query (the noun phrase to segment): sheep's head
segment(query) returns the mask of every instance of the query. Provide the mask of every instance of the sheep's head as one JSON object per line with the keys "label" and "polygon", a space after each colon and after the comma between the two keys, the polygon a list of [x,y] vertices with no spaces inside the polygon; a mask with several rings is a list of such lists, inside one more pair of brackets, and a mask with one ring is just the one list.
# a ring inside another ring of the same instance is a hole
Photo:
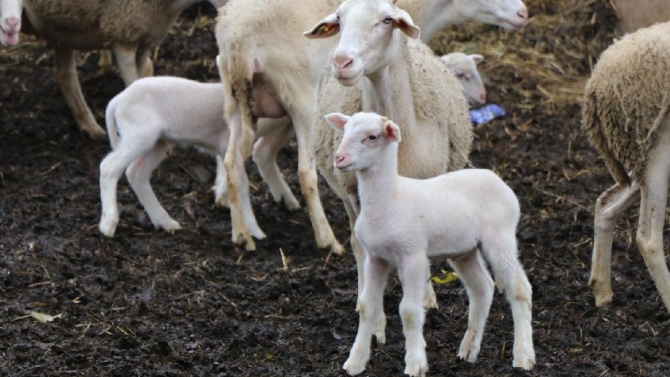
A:
{"label": "sheep's head", "polygon": [[303,35],[309,38],[328,38],[340,33],[340,41],[334,52],[332,59],[333,69],[333,75],[342,85],[349,86],[355,85],[363,75],[371,75],[388,66],[394,55],[392,44],[393,33],[397,29],[412,38],[418,38],[420,34],[420,28],[415,26],[411,18],[405,11],[400,9],[389,0],[346,0],[338,8],[336,12],[328,16]]}
{"label": "sheep's head", "polygon": [[461,83],[467,98],[471,105],[483,105],[486,101],[486,91],[481,78],[477,69],[477,65],[483,61],[483,56],[476,54],[468,55],[458,52],[440,56],[440,60],[444,62],[449,68],[453,70],[456,77]]}
{"label": "sheep's head", "polygon": [[518,30],[525,26],[528,18],[528,12],[522,0],[455,0],[453,4],[453,13],[458,14],[470,21],[478,22],[486,24],[496,25],[508,30]]}
{"label": "sheep's head", "polygon": [[23,0],[0,0],[0,43],[3,45],[16,45],[19,40],[19,34],[21,27],[21,14],[23,6],[22,4]]}
{"label": "sheep's head", "polygon": [[390,120],[375,113],[359,112],[350,117],[340,113],[333,113],[325,115],[325,120],[336,130],[344,133],[340,145],[337,150],[335,156],[334,166],[343,171],[365,170],[374,164],[378,157],[380,149],[391,143],[399,143],[401,139],[399,127]]}

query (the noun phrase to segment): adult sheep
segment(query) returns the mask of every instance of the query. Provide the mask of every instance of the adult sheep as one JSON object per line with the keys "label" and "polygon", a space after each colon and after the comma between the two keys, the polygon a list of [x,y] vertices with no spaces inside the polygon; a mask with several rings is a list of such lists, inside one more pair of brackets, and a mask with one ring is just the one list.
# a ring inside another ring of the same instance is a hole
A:
{"label": "adult sheep", "polygon": [[[153,75],[153,68],[149,55],[167,35],[170,28],[182,10],[203,0],[120,0],[116,1],[98,0],[83,1],[79,0],[24,0],[24,9],[27,22],[23,31],[34,34],[47,40],[54,48],[54,55],[56,82],[73,112],[79,128],[94,139],[104,139],[107,133],[97,123],[85,100],[77,77],[74,50],[110,49],[114,52],[122,78],[126,86],[139,78]],[[217,5],[220,0],[213,0]]]}
{"label": "adult sheep", "polygon": [[23,5],[22,4],[23,0],[0,0],[0,43],[5,46],[9,46],[16,45],[19,40],[19,33],[21,29],[21,14]]}
{"label": "adult sheep", "polygon": [[[316,43],[298,36],[338,6],[342,0],[232,0],[220,9],[216,30],[216,36],[222,61],[220,72],[226,98],[225,117],[232,134],[224,163],[228,176],[229,192],[238,192],[246,177],[231,172],[243,173],[243,162],[250,154],[253,124],[250,108],[251,88],[265,87],[268,92],[273,93],[286,110],[286,114],[278,114],[278,118],[288,115],[293,123],[298,142],[298,174],[314,230],[317,246],[339,254],[344,250],[335,238],[323,211],[318,193],[316,170],[309,153],[310,129],[315,122],[314,112],[316,105],[317,91],[332,49],[336,41]],[[427,41],[445,26],[471,21],[493,24],[515,31],[526,24],[527,12],[522,0],[399,0],[399,7],[406,9],[417,25],[423,29],[421,40]],[[242,206],[238,198],[230,197],[233,242],[246,245],[248,251],[256,248],[243,216]],[[264,143],[269,150],[277,150],[277,144],[285,141],[280,139],[261,140],[256,143]],[[276,127],[285,127],[285,121],[281,119]],[[273,122],[262,118],[261,122]]]}
{"label": "adult sheep", "polygon": [[636,242],[665,305],[670,311],[670,274],[665,261],[663,243],[663,230],[665,219],[670,171],[670,80],[666,63],[670,60],[670,23],[662,23],[633,33],[616,42],[603,52],[586,86],[583,113],[583,122],[592,143],[601,154],[616,184],[599,196],[596,203],[594,227],[595,231],[591,273],[589,285],[594,291],[596,306],[601,307],[612,302],[611,275],[611,252],[615,223],[624,211],[641,200]]}

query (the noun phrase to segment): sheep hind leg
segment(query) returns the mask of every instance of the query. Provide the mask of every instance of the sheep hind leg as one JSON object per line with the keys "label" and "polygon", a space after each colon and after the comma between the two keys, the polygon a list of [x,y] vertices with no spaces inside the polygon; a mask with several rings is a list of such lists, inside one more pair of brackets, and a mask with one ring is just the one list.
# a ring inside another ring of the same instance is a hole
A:
{"label": "sheep hind leg", "polygon": [[141,54],[137,54],[136,59],[137,71],[140,78],[149,77],[153,76],[154,72],[154,68],[153,63],[150,57],[151,51],[149,50],[144,50]]}
{"label": "sheep hind leg", "polygon": [[511,228],[508,232],[498,234],[482,242],[482,251],[493,271],[497,285],[504,291],[507,300],[511,305],[514,327],[513,360],[513,366],[527,370],[532,369],[535,363],[535,354],[532,336],[532,288],[521,264],[518,259],[518,251],[516,241],[515,229]]}
{"label": "sheep hind leg", "polygon": [[453,268],[466,289],[469,301],[468,327],[460,346],[457,357],[473,364],[476,360],[479,352],[487,318],[489,314],[494,292],[494,284],[479,251],[475,250],[469,254],[454,260],[449,260],[450,264]]}
{"label": "sheep hind leg", "polygon": [[667,206],[668,184],[670,177],[670,150],[666,147],[670,141],[670,132],[666,132],[649,158],[644,183],[641,188],[641,200],[639,220],[637,235],[637,243],[647,266],[667,310],[670,311],[670,274],[665,259],[663,244],[663,231]]}
{"label": "sheep hind leg", "polygon": [[74,115],[80,130],[88,134],[91,139],[100,140],[106,139],[107,135],[104,129],[98,125],[93,115],[84,98],[79,82],[77,74],[73,50],[58,45],[54,50],[54,56],[56,80],[58,86],[65,98]]}
{"label": "sheep hind leg", "polygon": [[588,284],[591,288],[595,297],[595,303],[597,307],[602,307],[611,303],[613,294],[611,286],[611,254],[614,229],[617,221],[626,209],[627,209],[638,201],[640,197],[639,186],[635,184],[629,187],[624,187],[617,184],[601,194],[596,203],[594,225],[594,240],[591,271],[591,275]]}
{"label": "sheep hind leg", "polygon": [[99,58],[98,65],[100,69],[100,74],[105,74],[113,72],[113,59],[111,51],[102,49],[104,50],[99,50]]}
{"label": "sheep hind leg", "polygon": [[113,49],[119,68],[120,74],[126,87],[130,85],[133,82],[141,77],[138,68],[137,52],[136,48],[119,44],[116,44]]}
{"label": "sheep hind leg", "polygon": [[151,221],[156,228],[161,228],[167,231],[172,232],[181,228],[180,224],[169,216],[166,210],[161,205],[151,187],[150,182],[150,178],[151,174],[160,163],[168,150],[169,144],[163,141],[158,141],[152,150],[147,152],[140,158],[134,161],[126,170],[126,176],[132,188],[145,210],[148,214]]}
{"label": "sheep hind leg", "polygon": [[277,154],[279,150],[287,144],[290,138],[294,135],[291,122],[287,119],[264,119],[259,120],[259,130],[262,126],[262,123],[272,122],[274,124],[268,126],[272,130],[267,134],[258,139],[254,145],[253,152],[253,159],[258,167],[260,174],[264,181],[268,184],[271,194],[276,202],[283,202],[288,210],[292,211],[301,208],[299,203],[282,177],[281,173],[277,164]]}

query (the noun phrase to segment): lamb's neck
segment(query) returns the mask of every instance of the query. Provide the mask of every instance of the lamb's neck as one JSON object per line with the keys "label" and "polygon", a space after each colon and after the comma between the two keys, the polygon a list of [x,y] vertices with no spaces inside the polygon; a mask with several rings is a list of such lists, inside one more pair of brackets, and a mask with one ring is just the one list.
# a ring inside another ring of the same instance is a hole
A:
{"label": "lamb's neck", "polygon": [[177,14],[178,14],[182,12],[184,10],[192,5],[204,1],[202,0],[172,0],[170,6],[169,4],[171,11]]}
{"label": "lamb's neck", "polygon": [[393,120],[396,124],[409,125],[415,124],[415,115],[412,88],[409,69],[409,53],[406,38],[395,36],[394,41],[395,57],[388,66],[372,74],[362,78],[362,105],[363,111],[374,112]]}
{"label": "lamb's neck", "polygon": [[410,15],[416,25],[420,27],[421,31],[421,41],[427,43],[438,33],[447,26],[463,23],[467,18],[458,7],[454,4],[454,0],[401,0],[397,3],[399,8],[406,10]]}
{"label": "lamb's neck", "polygon": [[356,172],[358,184],[359,199],[361,204],[361,211],[366,212],[366,210],[378,208],[387,208],[389,201],[396,197],[396,193],[399,186],[399,178],[397,170],[397,144],[392,144],[384,147],[384,150],[376,161],[374,165],[364,170],[360,170]]}

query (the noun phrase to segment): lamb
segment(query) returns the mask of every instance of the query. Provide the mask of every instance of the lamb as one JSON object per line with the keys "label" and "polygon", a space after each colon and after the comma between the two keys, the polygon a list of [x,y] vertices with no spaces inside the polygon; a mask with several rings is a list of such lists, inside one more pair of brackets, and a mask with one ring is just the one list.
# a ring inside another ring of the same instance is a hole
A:
{"label": "lamb", "polygon": [[[315,235],[317,246],[338,254],[344,250],[335,238],[323,211],[318,193],[316,170],[309,153],[310,129],[315,120],[314,112],[319,84],[334,43],[315,43],[294,37],[312,25],[315,20],[332,11],[342,0],[230,0],[226,6],[220,9],[215,33],[221,56],[225,56],[220,71],[226,99],[225,116],[231,131],[231,139],[224,163],[226,171],[242,171],[244,160],[250,153],[240,147],[248,143],[252,126],[252,115],[249,109],[250,88],[262,87],[275,94],[291,119],[298,141],[299,176],[302,191],[305,197]],[[498,1],[480,0],[400,0],[416,18],[419,25],[426,28],[422,38],[425,42],[446,26],[468,21],[476,21],[494,24],[512,30],[517,30],[526,24],[527,11],[521,0],[502,0]],[[249,251],[256,248],[250,233],[245,226],[240,201],[230,197],[233,239],[236,244],[244,244]],[[244,179],[228,174],[229,192],[236,192]],[[273,139],[265,144],[268,149],[276,151],[281,140]],[[285,127],[282,119],[277,127]],[[262,120],[273,125],[273,121]],[[263,144],[262,138],[256,144]]]}
{"label": "lamb", "polygon": [[408,178],[398,175],[398,146],[404,133],[393,121],[374,113],[360,112],[351,117],[338,113],[326,114],[325,119],[334,128],[344,133],[334,160],[336,169],[356,173],[361,209],[355,224],[355,233],[365,252],[365,281],[359,301],[360,322],[356,339],[344,368],[351,375],[362,373],[370,356],[370,340],[380,321],[385,322],[383,311],[383,293],[390,267],[398,268],[402,280],[403,296],[399,309],[406,341],[405,374],[424,377],[428,368],[422,331],[425,315],[423,306],[429,259],[448,259],[466,288],[470,301],[468,327],[457,357],[474,363],[479,352],[485,324],[493,298],[494,284],[486,268],[485,260],[494,272],[498,288],[506,293],[506,297],[512,308],[514,324],[513,366],[531,370],[535,362],[531,322],[532,288],[519,261],[515,234],[520,215],[519,203],[513,191],[492,171],[484,169],[466,169],[423,180]]}
{"label": "lamb", "polygon": [[[151,173],[159,164],[171,145],[177,143],[197,146],[214,154],[224,155],[230,135],[223,119],[223,89],[220,83],[201,83],[177,77],[150,77],[137,80],[110,101],[105,115],[113,151],[104,158],[100,165],[100,184],[102,211],[99,229],[102,234],[110,237],[114,235],[119,219],[116,197],[117,182],[124,170],[132,188],[138,197],[155,227],[173,231],[181,228],[180,224],[171,218],[158,201],[149,183]],[[258,164],[263,176],[275,178],[267,181],[272,190],[280,192],[297,203],[281,176],[273,177],[273,171],[278,169],[276,163],[272,168]],[[254,112],[263,115],[272,110],[272,104],[256,98]],[[247,224],[260,239],[265,237],[252,214],[249,218],[255,222]],[[243,197],[249,195],[248,183],[238,195]],[[259,130],[259,135],[264,135],[266,130]],[[224,192],[218,195],[228,195]],[[251,211],[251,207],[244,210]]]}
{"label": "lamb", "polygon": [[21,29],[21,14],[23,6],[22,4],[23,0],[0,0],[0,43],[4,46],[11,46],[16,45],[19,41],[19,33]]}
{"label": "lamb", "polygon": [[457,78],[461,83],[469,103],[474,106],[483,105],[486,103],[486,92],[480,75],[476,67],[483,62],[483,56],[478,54],[472,54],[468,55],[460,52],[455,52],[439,57],[449,68],[453,70]]}
{"label": "lamb", "polygon": [[73,112],[79,128],[94,139],[104,139],[106,134],[103,128],[98,125],[83,96],[77,76],[73,50],[88,50],[105,48],[113,50],[120,70],[121,76],[126,86],[141,77],[152,76],[153,66],[149,57],[154,48],[164,39],[180,12],[189,6],[203,0],[135,0],[109,1],[95,0],[83,2],[79,0],[25,0],[24,7],[27,21],[23,31],[43,37],[54,46],[54,57],[57,83]]}
{"label": "lamb", "polygon": [[668,97],[670,90],[670,79],[666,65],[670,58],[670,42],[667,37],[670,32],[670,21],[637,31],[616,42],[603,52],[586,85],[583,112],[583,122],[591,142],[604,158],[607,167],[617,184],[600,195],[596,202],[594,226],[594,239],[591,274],[589,284],[594,293],[596,306],[601,307],[611,303],[613,294],[611,286],[611,253],[615,224],[624,211],[641,200],[636,241],[665,306],[670,312],[670,274],[664,258],[663,236],[670,172],[670,103]]}

